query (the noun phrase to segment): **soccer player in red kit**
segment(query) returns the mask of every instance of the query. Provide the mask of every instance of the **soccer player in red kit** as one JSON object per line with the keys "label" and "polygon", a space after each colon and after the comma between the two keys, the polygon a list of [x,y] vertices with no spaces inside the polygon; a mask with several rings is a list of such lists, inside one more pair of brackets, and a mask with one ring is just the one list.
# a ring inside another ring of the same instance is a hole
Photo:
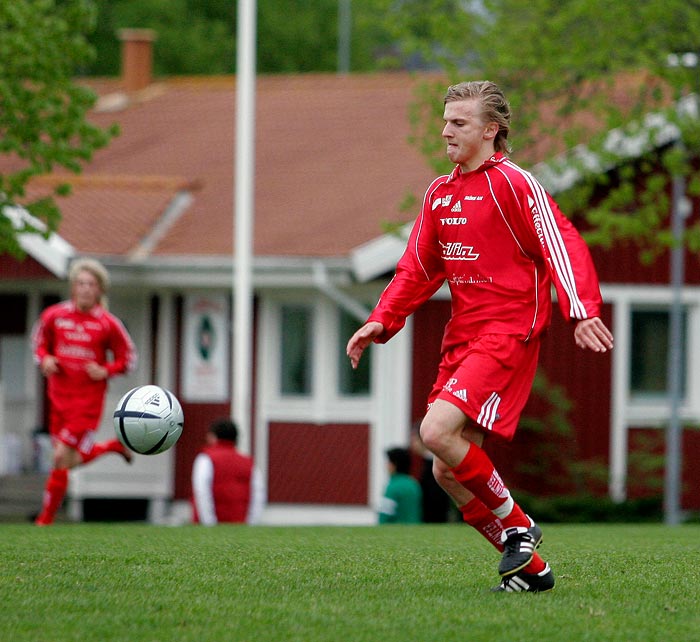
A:
{"label": "soccer player in red kit", "polygon": [[499,569],[501,584],[493,590],[538,592],[554,588],[554,576],[548,564],[535,552],[543,537],[540,527],[518,506],[481,445],[488,435],[510,441],[530,392],[537,365],[541,334],[549,324],[552,310],[551,287],[553,283],[562,315],[574,323],[574,339],[578,347],[602,353],[613,348],[613,336],[600,318],[602,301],[597,277],[586,243],[536,179],[507,158],[511,110],[500,88],[490,81],[472,81],[450,86],[444,99],[444,137],[448,157],[456,166],[450,174],[436,178],[429,187],[395,274],[366,323],[348,340],[347,353],[354,368],[370,342],[385,343],[405,325],[405,319],[448,281],[452,300],[451,317],[444,330],[439,370],[420,429],[423,444],[434,454],[434,476],[458,506],[464,518],[502,553]]}
{"label": "soccer player in red kit", "polygon": [[68,488],[68,471],[110,452],[119,454],[130,464],[133,455],[116,439],[94,444],[94,432],[98,427],[103,408],[108,378],[135,369],[137,355],[133,342],[120,320],[101,305],[108,285],[108,273],[100,263],[91,259],[80,259],[73,263],[70,270],[71,299],[45,308],[33,330],[34,357],[46,379],[49,404],[49,427],[53,448],[53,467],[47,479],[41,512],[34,523],[41,526],[52,524]]}

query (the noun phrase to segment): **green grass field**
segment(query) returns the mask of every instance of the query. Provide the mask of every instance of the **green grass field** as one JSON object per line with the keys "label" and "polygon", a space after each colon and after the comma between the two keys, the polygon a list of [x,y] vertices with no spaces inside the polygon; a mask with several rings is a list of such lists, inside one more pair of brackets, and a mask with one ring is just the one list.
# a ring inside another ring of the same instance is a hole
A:
{"label": "green grass field", "polygon": [[556,590],[543,594],[493,594],[487,589],[496,583],[497,552],[464,525],[361,527],[160,527],[136,524],[65,524],[41,529],[28,525],[0,525],[1,571],[0,639],[4,642],[119,641],[139,642],[270,641],[396,642],[509,640],[558,641],[565,640],[671,642],[700,640],[700,525],[667,528],[661,525],[545,525],[542,555],[551,562],[557,577]]}

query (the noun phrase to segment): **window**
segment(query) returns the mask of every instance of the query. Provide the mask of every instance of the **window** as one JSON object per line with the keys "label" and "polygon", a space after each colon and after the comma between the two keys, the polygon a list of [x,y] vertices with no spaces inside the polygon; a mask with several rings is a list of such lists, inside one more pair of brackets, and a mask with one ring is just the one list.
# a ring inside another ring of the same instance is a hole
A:
{"label": "window", "polygon": [[324,412],[331,407],[361,404],[366,404],[371,393],[372,350],[365,351],[357,369],[353,370],[346,353],[347,341],[363,323],[335,302],[315,293],[299,293],[293,298],[285,291],[271,297],[260,320],[276,338],[272,344],[261,345],[261,355],[272,376],[263,375],[267,381],[275,380],[274,391],[270,391],[272,397],[302,412]]}
{"label": "window", "polygon": [[5,334],[24,335],[27,329],[26,322],[28,299],[27,295],[0,294],[0,308],[4,312],[0,317],[0,335]]}
{"label": "window", "polygon": [[356,370],[353,369],[347,356],[346,351],[347,342],[360,325],[356,319],[341,309],[339,314],[338,367],[338,391],[340,395],[366,395],[370,392],[371,351],[369,348],[364,352]]}
{"label": "window", "polygon": [[281,310],[281,369],[280,378],[282,394],[291,395],[307,395],[311,394],[312,370],[313,366],[311,333],[312,317],[312,311],[309,307],[294,305],[282,305]]}
{"label": "window", "polygon": [[[630,381],[632,394],[643,396],[661,396],[666,394],[668,390],[669,329],[670,317],[668,310],[638,310],[632,310],[631,321],[631,364]],[[687,359],[685,350],[687,317],[685,310],[682,316],[682,335],[681,394],[685,396]]]}

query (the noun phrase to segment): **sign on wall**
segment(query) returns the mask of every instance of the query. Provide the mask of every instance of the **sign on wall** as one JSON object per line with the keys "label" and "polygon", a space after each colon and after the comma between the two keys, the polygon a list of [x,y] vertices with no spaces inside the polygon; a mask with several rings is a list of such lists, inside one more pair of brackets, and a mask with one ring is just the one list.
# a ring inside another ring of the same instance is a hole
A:
{"label": "sign on wall", "polygon": [[229,384],[228,361],[230,348],[228,331],[229,319],[228,300],[225,295],[187,295],[184,302],[182,385],[183,400],[190,402],[226,402],[229,398]]}

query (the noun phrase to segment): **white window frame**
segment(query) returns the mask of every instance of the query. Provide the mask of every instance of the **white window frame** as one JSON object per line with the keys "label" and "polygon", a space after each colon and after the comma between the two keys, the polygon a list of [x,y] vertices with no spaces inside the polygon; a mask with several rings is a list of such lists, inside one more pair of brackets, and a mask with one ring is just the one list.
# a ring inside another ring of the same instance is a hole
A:
{"label": "white window frame", "polygon": [[[670,401],[662,396],[632,396],[630,378],[631,356],[631,313],[633,309],[670,309],[672,298],[671,289],[667,286],[644,286],[602,285],[601,290],[605,301],[614,307],[613,329],[615,334],[615,346],[613,351],[612,398],[610,437],[610,470],[609,489],[612,500],[623,501],[626,497],[627,475],[628,434],[629,428],[649,428],[664,429],[668,423],[670,412]],[[680,421],[687,424],[697,424],[700,420],[700,356],[700,309],[700,286],[687,286],[683,289],[681,301],[686,311],[686,379],[685,396],[679,409]]]}
{"label": "white window frame", "polygon": [[[286,420],[292,418],[302,421],[313,421],[318,423],[333,422],[342,417],[344,422],[351,421],[354,416],[359,421],[365,421],[372,395],[373,384],[371,380],[369,393],[364,395],[341,395],[339,391],[338,370],[338,343],[341,339],[338,335],[338,305],[316,291],[295,290],[294,292],[282,291],[267,292],[260,300],[260,337],[266,339],[258,344],[259,361],[263,375],[259,381],[259,390],[263,390],[263,407],[269,410],[268,419],[280,418]],[[313,366],[310,393],[306,395],[296,395],[282,394],[280,377],[281,369],[281,310],[284,305],[307,305],[311,311],[311,333],[313,344],[311,359]]]}
{"label": "white window frame", "polygon": [[[619,328],[624,328],[624,332],[617,331],[617,336],[626,336],[626,341],[620,346],[616,343],[615,349],[622,348],[617,356],[624,361],[625,374],[622,390],[626,409],[625,414],[628,425],[643,427],[652,427],[666,425],[670,409],[668,394],[647,394],[633,393],[631,387],[632,347],[631,343],[632,323],[632,313],[638,310],[661,311],[670,311],[670,300],[654,291],[648,291],[646,296],[639,297],[635,296],[618,303],[618,315],[624,319],[624,325],[615,325]],[[693,421],[700,417],[700,392],[698,388],[700,381],[700,362],[693,358],[700,346],[700,298],[693,300],[684,300],[683,305],[686,317],[685,384],[684,396],[681,400],[680,411],[682,420]]]}

